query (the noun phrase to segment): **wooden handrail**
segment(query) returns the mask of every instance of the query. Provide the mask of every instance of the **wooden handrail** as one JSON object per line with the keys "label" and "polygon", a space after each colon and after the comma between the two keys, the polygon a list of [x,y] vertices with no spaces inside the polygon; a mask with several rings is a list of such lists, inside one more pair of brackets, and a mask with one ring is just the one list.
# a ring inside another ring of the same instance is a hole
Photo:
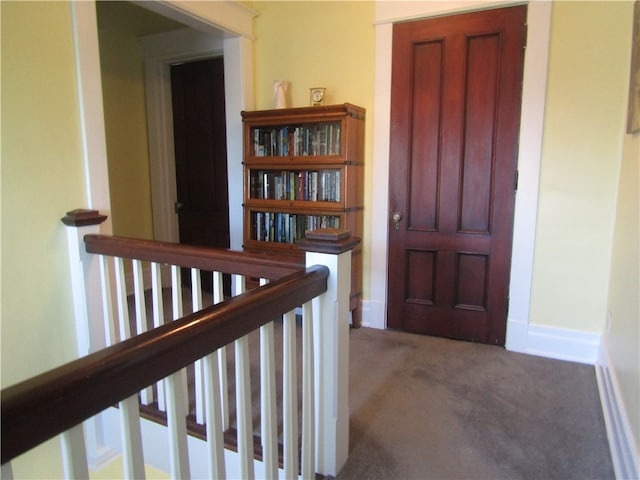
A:
{"label": "wooden handrail", "polygon": [[184,317],[5,389],[1,393],[1,464],[8,461],[152,384],[258,328],[286,312],[325,292],[327,288],[328,267],[315,266],[294,273],[266,285]]}
{"label": "wooden handrail", "polygon": [[107,255],[173,265],[210,271],[216,271],[270,279],[273,280],[302,269],[304,265],[285,256],[262,255],[230,250],[193,246],[164,242],[123,237],[90,234],[84,236],[85,244],[87,253]]}

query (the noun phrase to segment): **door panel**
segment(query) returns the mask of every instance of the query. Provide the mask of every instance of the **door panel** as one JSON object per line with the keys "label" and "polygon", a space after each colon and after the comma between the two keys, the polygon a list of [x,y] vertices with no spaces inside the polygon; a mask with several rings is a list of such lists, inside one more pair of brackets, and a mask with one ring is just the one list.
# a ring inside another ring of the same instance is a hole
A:
{"label": "door panel", "polygon": [[465,85],[466,100],[462,165],[461,185],[459,189],[462,193],[459,223],[459,231],[467,233],[490,233],[490,210],[493,164],[493,144],[496,110],[498,100],[496,96],[497,76],[497,59],[499,40],[497,34],[470,38],[467,45],[468,57],[468,67]]}
{"label": "door panel", "polygon": [[433,231],[437,229],[438,188],[439,156],[440,142],[439,119],[441,115],[441,103],[443,45],[441,41],[418,44],[415,49],[415,77],[413,97],[414,101],[412,146],[411,151],[414,158],[425,159],[421,162],[410,161],[409,190],[410,195],[408,220],[410,229],[415,230]]}
{"label": "door panel", "polygon": [[526,7],[521,6],[399,24],[394,25],[393,41],[390,182],[390,212],[400,214],[400,221],[390,220],[389,256],[388,327],[489,343],[504,344],[514,202],[514,183],[517,155]]}

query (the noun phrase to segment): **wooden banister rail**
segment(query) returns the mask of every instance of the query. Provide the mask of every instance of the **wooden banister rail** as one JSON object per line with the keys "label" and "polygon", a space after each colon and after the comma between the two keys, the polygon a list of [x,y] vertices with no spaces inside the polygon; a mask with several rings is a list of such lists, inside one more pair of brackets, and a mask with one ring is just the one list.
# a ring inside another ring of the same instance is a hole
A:
{"label": "wooden banister rail", "polygon": [[[289,311],[326,291],[329,269],[323,266],[314,266],[291,274],[273,282],[107,348],[5,389],[1,393],[1,464],[6,462],[165,377],[258,328],[285,312]],[[87,240],[87,249],[95,252],[123,255],[123,248],[136,258],[146,258],[142,248],[143,241],[120,239],[109,241],[102,237],[91,235]],[[197,247],[192,247],[189,261],[203,268],[213,267],[210,250],[203,256]],[[181,261],[169,245],[160,253],[155,251],[153,261],[163,258],[168,262]],[[235,271],[247,268],[237,258],[233,266]],[[273,276],[276,267],[272,266],[268,276]]]}
{"label": "wooden banister rail", "polygon": [[216,271],[271,279],[277,279],[303,268],[303,264],[287,260],[281,256],[276,257],[222,249],[215,249],[164,242],[123,237],[89,234],[84,237],[87,253],[98,254],[162,263],[203,270]]}

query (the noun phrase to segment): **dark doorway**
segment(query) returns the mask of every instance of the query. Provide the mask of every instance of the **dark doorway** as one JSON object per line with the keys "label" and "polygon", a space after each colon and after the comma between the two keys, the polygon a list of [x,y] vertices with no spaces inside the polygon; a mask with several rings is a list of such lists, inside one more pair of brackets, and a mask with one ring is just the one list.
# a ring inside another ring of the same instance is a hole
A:
{"label": "dark doorway", "polygon": [[502,345],[505,341],[521,96],[525,38],[526,5],[398,24],[394,25],[392,71],[390,159],[390,211],[388,285],[388,327],[429,334]]}
{"label": "dark doorway", "polygon": [[[174,133],[177,196],[176,211],[178,215],[180,243],[199,246],[229,248],[230,243],[229,224],[226,130],[223,57],[179,64],[171,66],[171,81]],[[203,274],[202,281],[204,289],[211,290],[212,277]],[[183,281],[188,282],[188,276],[183,274]]]}

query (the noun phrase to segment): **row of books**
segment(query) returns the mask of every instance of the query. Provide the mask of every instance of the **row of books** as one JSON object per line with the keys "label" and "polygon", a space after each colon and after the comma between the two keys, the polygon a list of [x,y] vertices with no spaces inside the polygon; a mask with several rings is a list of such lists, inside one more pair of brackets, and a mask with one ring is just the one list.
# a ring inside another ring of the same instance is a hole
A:
{"label": "row of books", "polygon": [[340,121],[332,123],[322,123],[305,126],[282,126],[270,128],[254,128],[253,133],[254,155],[258,157],[273,156],[303,156],[340,155],[341,131]]}
{"label": "row of books", "polygon": [[274,171],[252,170],[250,174],[250,197],[254,199],[290,200],[314,201],[340,202],[340,170],[300,171]]}
{"label": "row of books", "polygon": [[305,232],[322,228],[339,228],[339,217],[335,216],[319,215],[310,215],[283,213],[262,212],[253,212],[254,234],[254,239],[260,241],[264,241],[280,243],[294,243],[298,240],[304,238]]}

